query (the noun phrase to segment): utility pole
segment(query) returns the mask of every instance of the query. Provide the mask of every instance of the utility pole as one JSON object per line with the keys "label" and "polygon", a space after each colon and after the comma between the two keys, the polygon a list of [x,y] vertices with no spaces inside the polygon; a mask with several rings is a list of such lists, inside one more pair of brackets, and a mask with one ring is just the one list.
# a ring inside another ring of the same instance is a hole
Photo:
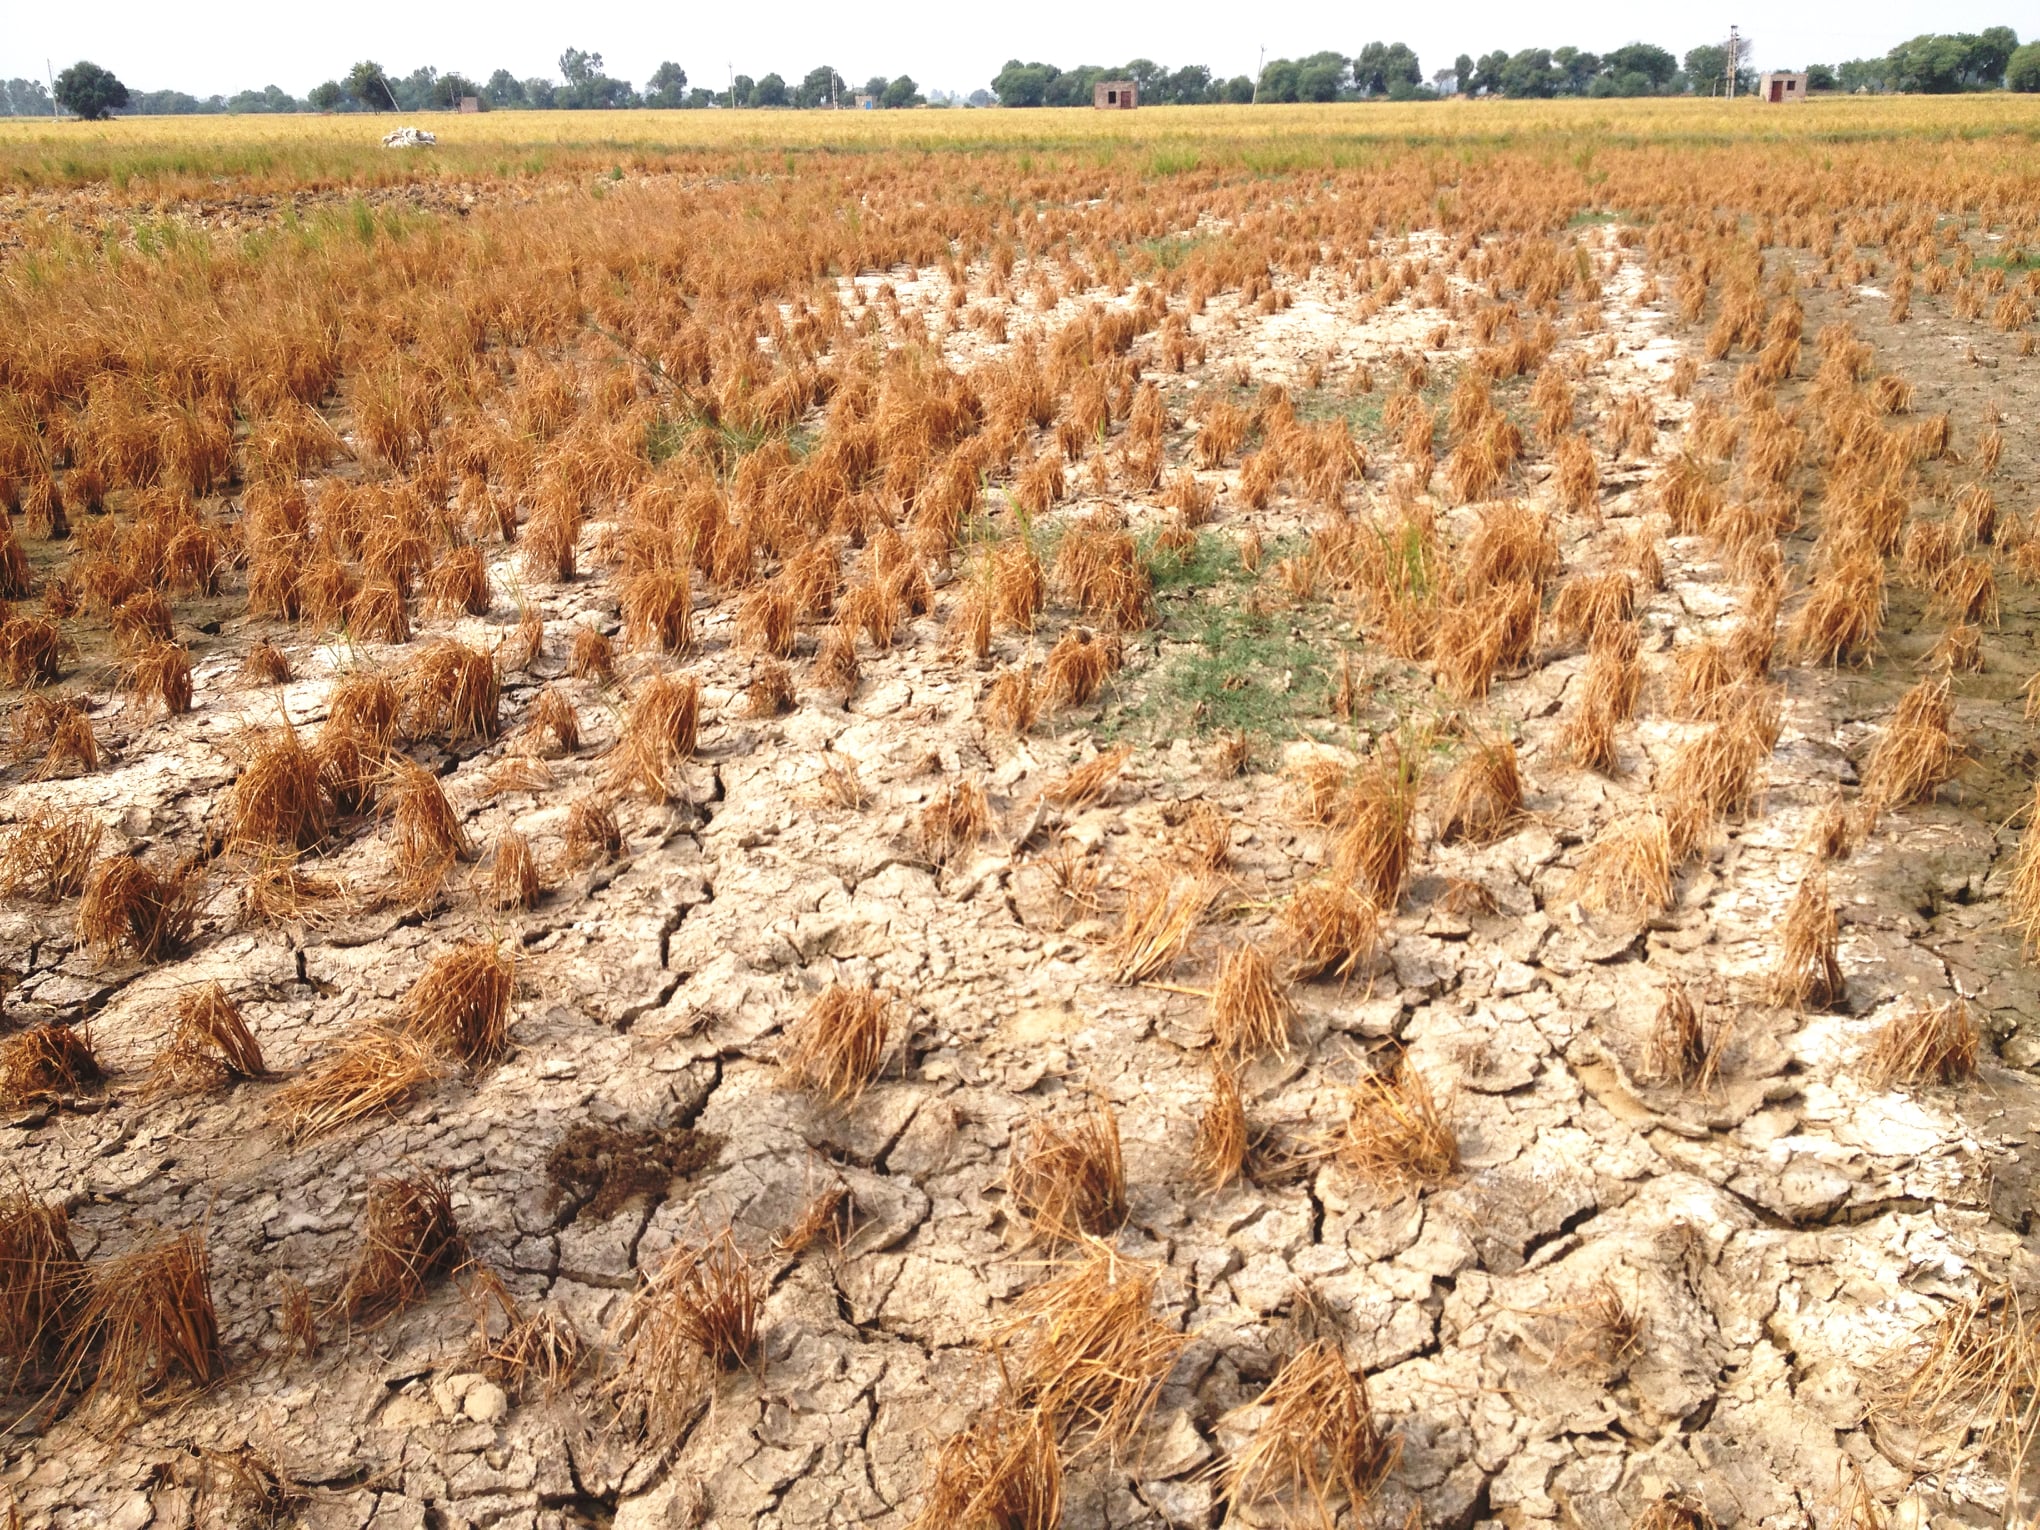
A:
{"label": "utility pole", "polygon": [[1739,68],[1740,37],[1737,26],[1732,23],[1726,49],[1726,92],[1728,99],[1732,101],[1735,97]]}
{"label": "utility pole", "polygon": [[1258,103],[1258,92],[1261,76],[1265,69],[1265,43],[1259,48],[1259,57],[1251,101],[1252,105]]}
{"label": "utility pole", "polygon": [[52,103],[52,111],[53,119],[61,120],[61,112],[56,99],[52,61],[46,56],[46,75],[48,79]]}
{"label": "utility pole", "polygon": [[735,109],[733,63],[726,63],[726,68],[729,72],[729,85],[728,92],[731,109]]}

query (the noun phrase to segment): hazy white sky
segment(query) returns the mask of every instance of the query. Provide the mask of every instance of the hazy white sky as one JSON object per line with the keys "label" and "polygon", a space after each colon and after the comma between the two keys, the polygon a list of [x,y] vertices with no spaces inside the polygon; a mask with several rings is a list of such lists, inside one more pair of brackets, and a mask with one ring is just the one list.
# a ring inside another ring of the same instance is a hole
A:
{"label": "hazy white sky", "polygon": [[1110,65],[1143,55],[1169,65],[1203,62],[1223,76],[1253,72],[1263,44],[1271,58],[1331,48],[1351,55],[1369,40],[1405,41],[1417,51],[1427,76],[1463,53],[1571,44],[1597,52],[1642,39],[1677,51],[1723,37],[1732,21],[1755,38],[1760,68],[1878,54],[1919,31],[1974,31],[1998,23],[2032,31],[2022,6],[1995,0],[1773,0],[1766,6],[1650,9],[1616,0],[1576,0],[1538,5],[1482,0],[1420,7],[1393,21],[1321,0],[1276,0],[1258,5],[1204,0],[1104,4],[1040,0],[1023,8],[922,0],[855,6],[836,0],[779,0],[775,4],[662,5],[643,0],[582,0],[566,5],[507,0],[487,5],[421,0],[403,4],[281,5],[272,0],[98,0],[56,5],[0,0],[0,76],[38,75],[85,56],[111,69],[133,88],[177,88],[201,95],[276,84],[297,95],[366,57],[402,74],[424,63],[481,77],[502,66],[521,77],[556,74],[556,57],[568,45],[603,53],[608,71],[641,84],[661,59],[679,61],[695,84],[718,85],[729,64],[755,78],[775,69],[790,80],[827,61],[853,79],[909,72],[922,87],[966,92],[985,84],[1008,57]]}

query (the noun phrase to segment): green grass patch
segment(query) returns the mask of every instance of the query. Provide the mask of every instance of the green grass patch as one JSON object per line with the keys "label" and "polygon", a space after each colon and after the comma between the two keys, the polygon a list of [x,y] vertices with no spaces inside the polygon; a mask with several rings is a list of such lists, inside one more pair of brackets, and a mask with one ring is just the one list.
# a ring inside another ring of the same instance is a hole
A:
{"label": "green grass patch", "polygon": [[1156,737],[1241,730],[1279,740],[1297,736],[1306,722],[1325,718],[1330,687],[1327,658],[1336,663],[1332,647],[1319,648],[1304,640],[1286,618],[1215,600],[1200,603],[1171,638],[1189,643],[1166,655],[1149,677],[1146,693],[1137,706],[1106,718],[1105,730],[1114,734],[1140,728]]}
{"label": "green grass patch", "polygon": [[1159,269],[1172,270],[1179,266],[1198,248],[1210,242],[1207,236],[1186,233],[1157,237],[1140,241],[1136,247],[1148,256]]}
{"label": "green grass patch", "polygon": [[694,414],[664,416],[647,427],[645,449],[653,464],[662,464],[699,439],[719,472],[727,474],[741,459],[776,437],[785,440],[795,456],[804,456],[813,444],[814,431],[797,426],[784,432],[748,428]]}
{"label": "green grass patch", "polygon": [[[1191,547],[1178,552],[1156,549],[1152,536],[1142,537],[1142,553],[1154,582],[1159,618],[1161,657],[1141,675],[1136,699],[1109,708],[1098,729],[1104,739],[1130,736],[1155,739],[1241,730],[1280,742],[1328,723],[1328,698],[1344,640],[1335,635],[1336,623],[1323,603],[1272,612],[1255,608],[1247,599],[1257,580],[1241,566],[1236,545],[1228,538],[1202,531]],[[1273,560],[1302,550],[1306,537],[1279,538],[1263,549],[1264,560]]]}
{"label": "green grass patch", "polygon": [[1158,596],[1207,589],[1225,580],[1241,580],[1247,577],[1239,562],[1237,548],[1228,540],[1208,532],[1199,532],[1191,548],[1178,552],[1156,548],[1154,534],[1144,534],[1138,542]]}

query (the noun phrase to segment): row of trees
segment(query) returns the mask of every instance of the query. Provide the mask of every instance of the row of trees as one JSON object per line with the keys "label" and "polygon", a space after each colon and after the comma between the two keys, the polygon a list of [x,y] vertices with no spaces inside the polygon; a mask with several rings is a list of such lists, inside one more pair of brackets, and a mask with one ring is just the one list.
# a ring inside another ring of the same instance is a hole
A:
{"label": "row of trees", "polygon": [[[1371,42],[1351,57],[1335,51],[1266,62],[1257,82],[1243,75],[1222,82],[1202,65],[1170,70],[1141,58],[1115,71],[1088,66],[1066,71],[1041,62],[1009,61],[991,83],[1001,106],[1088,106],[1096,80],[1127,77],[1137,82],[1143,104],[1180,104],[1430,99],[1457,93],[1508,98],[1605,97],[1722,93],[1727,89],[1728,55],[1724,45],[1703,45],[1679,54],[1639,41],[1601,55],[1571,46],[1458,55],[1452,66],[1425,77],[1416,53],[1403,43]],[[2021,47],[2012,28],[1995,27],[1978,34],[1927,34],[1901,44],[1883,58],[1808,67],[1810,90],[1892,90],[1929,93],[1985,89],[2040,90],[2040,41]],[[1755,89],[1758,71],[1741,63],[1735,84],[1739,94]],[[1743,61],[1753,56],[1750,40],[1744,38]]]}
{"label": "row of trees", "polygon": [[[1100,79],[1132,79],[1144,104],[1422,100],[1456,93],[1513,98],[1614,97],[1718,92],[1726,87],[1727,54],[1719,44],[1689,49],[1682,58],[1659,46],[1636,42],[1600,55],[1572,47],[1464,54],[1426,80],[1416,53],[1403,43],[1370,42],[1351,56],[1332,51],[1266,62],[1257,81],[1243,74],[1223,80],[1202,64],[1167,67],[1141,57],[1115,70],[1087,64],[1067,71],[1042,62],[1008,61],[991,82],[993,93],[974,91],[967,104],[1027,107],[1088,105]],[[302,101],[276,86],[201,99],[175,90],[131,92],[109,72],[83,60],[58,77],[55,102],[75,115],[94,118],[122,111],[145,114],[419,111],[456,108],[463,97],[475,97],[485,109],[554,109],[850,106],[860,95],[887,109],[919,105],[925,100],[913,78],[876,76],[855,87],[830,65],[816,67],[795,84],[776,73],[736,76],[724,90],[690,86],[685,69],[670,61],[659,65],[641,91],[606,72],[602,54],[568,47],[559,58],[560,78],[518,78],[499,68],[484,83],[427,65],[395,77],[371,60],[357,63],[345,75],[315,86]],[[1974,90],[2040,91],[2040,41],[2021,46],[2013,28],[1994,27],[1977,34],[1922,34],[1879,58],[1807,66],[1810,90],[1941,92]],[[16,78],[0,82],[0,116],[49,116],[52,94],[41,81]],[[1738,69],[1738,90],[1754,89],[1756,73]]]}
{"label": "row of trees", "polygon": [[[1460,54],[1449,77],[1453,87],[1468,94],[1526,98],[1574,96],[1608,98],[1674,94],[1708,94],[1726,88],[1727,50],[1720,45],[1705,45],[1687,51],[1683,60],[1665,48],[1645,43],[1632,43],[1603,55],[1571,47],[1490,52],[1477,58]],[[1739,70],[1744,88],[1754,84],[1754,71]]]}
{"label": "row of trees", "polygon": [[1850,60],[1832,68],[1813,66],[1809,69],[1809,88],[1822,88],[1813,77],[1825,75],[1827,89],[1944,93],[2005,88],[2026,93],[2040,91],[2040,41],[2020,46],[2016,32],[2008,27],[1994,27],[1977,34],[1923,34],[1899,45],[1881,58]]}
{"label": "row of trees", "polygon": [[48,88],[43,81],[20,78],[11,78],[0,82],[0,115],[48,117],[52,115],[52,103]]}
{"label": "row of trees", "polygon": [[[314,87],[302,101],[272,84],[264,90],[204,98],[173,90],[131,91],[108,71],[82,60],[58,78],[56,99],[66,112],[93,120],[117,113],[160,115],[243,113],[455,110],[464,97],[475,97],[484,109],[533,109],[780,107],[853,106],[861,93],[888,108],[922,105],[926,99],[911,76],[875,77],[855,87],[831,66],[820,66],[791,86],[776,72],[757,80],[737,74],[727,90],[690,87],[685,69],[670,61],[657,66],[641,93],[629,81],[609,76],[600,53],[569,48],[560,56],[560,78],[519,78],[500,68],[483,84],[458,72],[442,73],[429,65],[395,77],[374,61],[357,62],[346,74]],[[0,116],[51,116],[53,98],[44,83],[18,78],[0,81]],[[990,96],[981,92],[978,104],[990,104]]]}
{"label": "row of trees", "polygon": [[1468,54],[1426,80],[1417,54],[1407,44],[1375,41],[1350,56],[1334,51],[1266,62],[1257,81],[1243,74],[1223,81],[1201,64],[1171,69],[1140,58],[1116,70],[1085,66],[1066,71],[1045,63],[1010,60],[991,83],[1001,106],[1089,105],[1094,83],[1107,77],[1135,80],[1143,104],[1185,104],[1429,99],[1456,93],[1528,97],[1563,95],[1647,95],[1706,89],[1723,75],[1726,53],[1719,47],[1691,50],[1683,73],[1676,55],[1649,44],[1633,44],[1601,56],[1571,47],[1491,53],[1477,60]]}

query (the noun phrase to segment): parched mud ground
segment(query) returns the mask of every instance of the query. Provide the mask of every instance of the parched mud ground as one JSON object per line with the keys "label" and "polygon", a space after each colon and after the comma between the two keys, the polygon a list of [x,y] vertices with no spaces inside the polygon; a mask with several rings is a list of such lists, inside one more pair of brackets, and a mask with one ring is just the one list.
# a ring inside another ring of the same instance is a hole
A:
{"label": "parched mud ground", "polygon": [[[316,870],[341,890],[283,929],[244,925],[221,884],[193,955],[143,970],[102,963],[77,944],[67,915],[20,905],[0,914],[10,1019],[88,1017],[109,1088],[8,1119],[0,1143],[29,1190],[68,1204],[80,1253],[100,1259],[167,1229],[205,1227],[231,1374],[117,1432],[18,1418],[0,1479],[25,1524],[267,1523],[221,1484],[224,1461],[259,1462],[286,1488],[282,1518],[329,1527],[906,1525],[936,1449],[998,1388],[984,1337],[1051,1259],[1008,1204],[1008,1157],[1026,1122],[1101,1100],[1118,1115],[1130,1206],[1118,1249],[1161,1268],[1157,1315],[1189,1338],[1136,1442],[1070,1462],[1064,1525],[1214,1525],[1223,1457],[1252,1437],[1261,1389],[1307,1336],[1332,1335],[1400,1447],[1366,1520],[1448,1527],[1545,1521],[1612,1530],[1669,1496],[1722,1524],[1998,1522],[2005,1474],[1970,1437],[1918,1435],[1888,1402],[1941,1311],[2025,1262],[2040,1032],[2002,902],[2033,757],[2019,690],[2034,667],[2032,592],[2007,578],[1980,672],[1955,677],[1957,726],[1977,765],[1929,805],[1892,812],[1833,874],[1847,993],[1827,1014],[1770,1005],[1781,923],[1821,807],[1845,793],[1940,626],[1900,587],[1878,660],[1864,669],[1779,668],[1786,706],[1759,805],[1680,875],[1673,907],[1639,924],[1583,915],[1568,894],[1582,849],[1644,796],[1694,725],[1667,720],[1658,697],[1678,650],[1735,622],[1738,586],[1699,538],[1663,538],[1664,588],[1640,596],[1646,690],[1611,777],[1572,766],[1557,739],[1587,656],[1553,641],[1481,702],[1457,708],[1360,631],[1338,593],[1275,575],[1313,519],[1287,491],[1249,512],[1229,467],[1193,550],[1157,561],[1160,616],[1098,699],[1015,738],[983,720],[989,679],[1075,624],[1055,600],[1032,641],[1003,634],[980,664],[945,639],[963,571],[864,673],[847,706],[804,682],[790,716],[752,719],[742,699],[760,661],[735,639],[735,601],[703,605],[688,668],[706,688],[701,746],[674,804],[617,799],[625,847],[613,863],[558,873],[532,912],[489,910],[486,855],[422,911],[377,902],[396,870],[386,833],[363,832]],[[702,1390],[676,1440],[650,1443],[616,1427],[598,1363],[561,1395],[515,1398],[479,1373],[473,1308],[453,1281],[376,1327],[325,1319],[316,1355],[292,1354],[278,1317],[292,1282],[326,1303],[357,1252],[370,1180],[399,1171],[444,1174],[468,1249],[529,1310],[548,1310],[598,1346],[666,1251],[729,1224],[767,1282],[758,1364]],[[1205,991],[1221,951],[1272,939],[1277,907],[1330,853],[1298,808],[1294,764],[1428,726],[1418,869],[1369,971],[1296,985],[1290,1047],[1241,1075],[1253,1145],[1245,1181],[1207,1193],[1189,1163],[1210,1087]],[[178,993],[211,978],[230,990],[280,1077],[393,1012],[432,956],[473,935],[505,942],[518,961],[508,1058],[430,1087],[390,1115],[293,1149],[265,1114],[277,1078],[206,1096],[149,1100],[138,1088]],[[9,780],[5,808],[83,807],[106,822],[110,847],[188,847],[216,826],[250,728],[318,723],[335,676],[409,651],[328,644],[232,616],[192,638],[197,706],[181,718],[117,700],[96,716],[112,762],[72,781]],[[425,756],[483,851],[514,828],[555,868],[572,803],[603,795],[622,710],[616,687],[566,674],[573,633],[621,625],[598,520],[573,583],[529,586],[505,555],[488,615],[420,627],[512,653],[521,610],[543,614],[542,651],[506,674],[501,742]],[[1350,500],[1385,504],[1394,467],[1378,413],[1399,369],[1423,355],[1441,401],[1472,339],[1409,295],[1374,313],[1314,275],[1275,313],[1224,295],[1189,326],[1202,356],[1162,383],[1170,466],[1188,463],[1200,396],[1284,385],[1305,420],[1345,412],[1378,460]],[[1655,481],[1686,441],[1673,364],[1699,341],[1646,293],[1639,251],[1598,228],[1585,235],[1606,293],[1601,327],[1562,335],[1604,477],[1599,515],[1558,515],[1565,573],[1610,567],[1641,525],[1663,537]],[[2034,479],[2032,362],[1924,295],[1901,326],[1867,282],[1806,288],[1807,333],[1842,318],[1920,386],[1915,413],[1950,412],[1959,453],[1996,403],[2008,446],[1991,481],[2003,514],[2024,505]],[[1385,1194],[1319,1150],[1346,1124],[1351,1086],[1400,1048],[1442,1101],[1459,1143],[1459,1172],[1425,1194]],[[881,987],[900,1011],[879,1081],[844,1107],[783,1085],[784,1031],[830,982]],[[1159,984],[1117,985],[1106,949],[1123,891],[1144,866],[1223,869],[1212,917]],[[1964,997],[1996,1040],[1972,1084],[1878,1088],[1861,1064],[1869,1040],[1903,1005]],[[1518,740],[1530,814],[1492,847],[1438,843],[1434,792],[1468,729]],[[1674,983],[1704,999],[1725,1043],[1706,1089],[1645,1084],[1649,1028]],[[959,779],[982,781],[997,819],[985,841],[934,865],[916,829],[925,808]],[[560,685],[580,709],[582,745],[518,779],[501,762],[535,748],[517,724],[541,684]],[[860,277],[856,309],[889,326],[928,323],[946,293],[939,270]],[[1121,740],[1134,750],[1102,803],[1059,811],[1042,794],[1065,770]],[[1144,537],[1168,516],[1071,465],[1071,496],[1048,525],[1119,503]],[[1651,452],[1621,454],[1597,423],[1631,393],[1656,401]],[[775,1241],[832,1187],[848,1193],[840,1231],[789,1255]],[[297,678],[273,689],[240,678],[247,648],[267,637],[288,650]],[[1097,876],[1091,905],[1057,895],[1055,857]],[[1702,364],[1692,396],[1726,398],[1735,362]],[[947,344],[962,367],[1003,348],[962,329]],[[1252,747],[1242,775],[1222,758],[1235,729]],[[1261,578],[1240,565],[1248,531],[1264,541]],[[1549,506],[1542,465],[1516,487]]]}

